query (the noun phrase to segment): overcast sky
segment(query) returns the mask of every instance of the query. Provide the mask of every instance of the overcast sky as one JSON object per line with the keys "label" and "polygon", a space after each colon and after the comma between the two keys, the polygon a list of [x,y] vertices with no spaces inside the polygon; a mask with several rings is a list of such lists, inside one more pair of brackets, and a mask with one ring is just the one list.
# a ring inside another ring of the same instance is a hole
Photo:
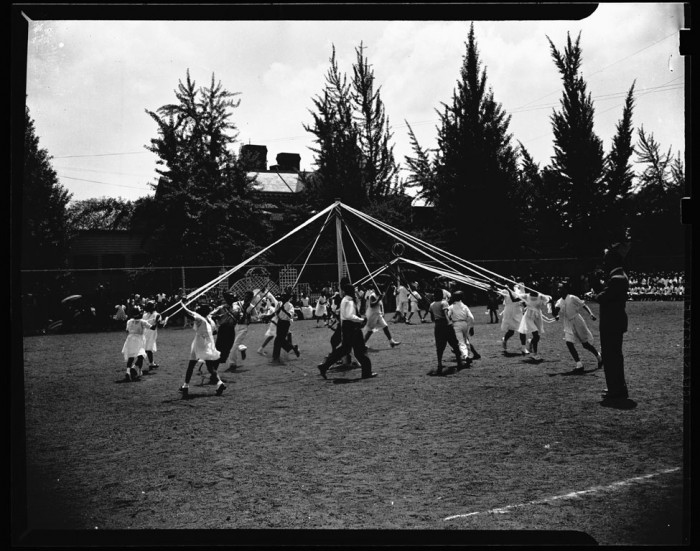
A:
{"label": "overcast sky", "polygon": [[[450,99],[459,77],[470,21],[110,21],[45,20],[29,22],[26,99],[42,148],[48,149],[61,183],[77,200],[107,196],[132,200],[153,193],[148,184],[155,180],[156,156],[143,148],[157,133],[156,124],[145,112],[175,101],[174,91],[188,70],[198,85],[208,85],[212,75],[229,91],[240,93],[240,106],[233,112],[239,142],[268,146],[268,165],[275,164],[278,152],[299,153],[302,169],[313,169],[313,137],[301,125],[311,122],[312,99],[322,91],[333,45],[336,49],[340,70],[351,76],[356,47],[363,42],[393,130],[396,160],[405,167],[404,157],[411,154],[406,123],[411,125],[423,147],[435,147],[437,110]],[[683,26],[683,4],[661,3],[600,4],[592,15],[581,21],[474,21],[480,56],[496,101],[512,116],[510,130],[541,166],[548,164],[553,151],[550,117],[562,94],[561,80],[552,60],[547,37],[562,51],[569,32],[574,40],[581,31],[582,71],[596,108],[595,129],[608,152],[628,89],[636,80],[633,124],[654,135],[664,148],[684,154],[684,63],[678,52],[678,32]]]}

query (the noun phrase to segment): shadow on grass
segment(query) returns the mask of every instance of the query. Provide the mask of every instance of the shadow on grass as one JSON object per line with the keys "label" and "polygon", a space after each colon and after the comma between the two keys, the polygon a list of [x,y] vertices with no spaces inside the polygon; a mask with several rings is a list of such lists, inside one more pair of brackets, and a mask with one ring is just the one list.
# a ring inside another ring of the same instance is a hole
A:
{"label": "shadow on grass", "polygon": [[603,399],[598,403],[603,407],[608,407],[606,408],[625,410],[629,410],[633,409],[637,407],[637,402],[628,398],[624,399]]}
{"label": "shadow on grass", "polygon": [[343,384],[354,383],[364,380],[360,377],[356,378],[349,379],[345,378],[332,379],[333,384]]}
{"label": "shadow on grass", "polygon": [[552,373],[547,374],[551,377],[558,376],[581,376],[599,371],[600,370],[596,368],[580,371],[572,370],[564,372]]}
{"label": "shadow on grass", "polygon": [[545,363],[545,359],[535,360],[531,358],[527,358],[523,359],[521,363],[529,365],[539,365]]}
{"label": "shadow on grass", "polygon": [[358,365],[341,365],[339,366],[334,366],[329,368],[327,372],[347,372],[355,369],[359,369],[361,367]]}
{"label": "shadow on grass", "polygon": [[201,398],[218,399],[223,397],[226,395],[226,391],[221,395],[216,395],[213,391],[210,393],[194,393],[190,392],[187,397],[183,397],[182,395],[164,400],[160,403],[169,403],[190,402],[193,400],[203,399]]}

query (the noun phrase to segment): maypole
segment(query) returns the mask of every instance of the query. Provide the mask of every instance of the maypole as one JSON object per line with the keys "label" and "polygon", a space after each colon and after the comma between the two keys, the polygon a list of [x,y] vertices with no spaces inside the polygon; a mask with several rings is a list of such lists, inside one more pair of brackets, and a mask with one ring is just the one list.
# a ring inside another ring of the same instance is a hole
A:
{"label": "maypole", "polygon": [[[337,267],[337,275],[338,287],[340,290],[340,282],[344,276],[349,275],[347,268],[342,241],[342,222],[339,214],[339,210],[336,206],[335,212],[336,232]],[[339,202],[339,198],[335,200]]]}

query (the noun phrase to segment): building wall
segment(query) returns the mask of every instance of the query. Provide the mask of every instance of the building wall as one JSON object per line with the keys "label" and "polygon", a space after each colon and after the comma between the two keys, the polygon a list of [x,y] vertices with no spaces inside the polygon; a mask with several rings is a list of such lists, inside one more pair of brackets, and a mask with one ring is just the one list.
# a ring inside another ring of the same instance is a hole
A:
{"label": "building wall", "polygon": [[143,237],[139,235],[128,232],[116,230],[112,231],[106,230],[91,230],[89,231],[81,231],[71,244],[68,257],[70,267],[76,269],[99,269],[122,268],[132,268],[144,266],[148,257],[146,252],[142,247]]}

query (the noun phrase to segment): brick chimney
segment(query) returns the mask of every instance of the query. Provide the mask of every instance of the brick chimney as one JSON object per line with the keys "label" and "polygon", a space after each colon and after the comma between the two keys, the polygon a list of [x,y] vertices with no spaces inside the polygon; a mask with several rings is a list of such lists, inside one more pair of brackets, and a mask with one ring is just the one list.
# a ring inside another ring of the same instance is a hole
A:
{"label": "brick chimney", "polygon": [[300,172],[300,155],[295,153],[280,153],[276,156],[277,164],[269,168],[272,170],[275,170],[281,172]]}

